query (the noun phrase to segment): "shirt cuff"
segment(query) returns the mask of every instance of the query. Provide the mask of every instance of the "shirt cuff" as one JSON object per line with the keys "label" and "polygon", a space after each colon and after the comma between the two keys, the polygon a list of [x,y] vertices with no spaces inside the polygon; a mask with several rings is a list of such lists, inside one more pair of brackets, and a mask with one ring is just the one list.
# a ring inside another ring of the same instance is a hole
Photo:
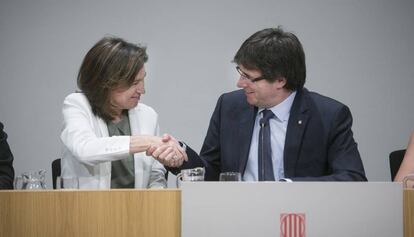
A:
{"label": "shirt cuff", "polygon": [[187,148],[187,146],[184,142],[178,141],[178,142],[181,147],[181,149],[182,147],[185,152],[186,152]]}

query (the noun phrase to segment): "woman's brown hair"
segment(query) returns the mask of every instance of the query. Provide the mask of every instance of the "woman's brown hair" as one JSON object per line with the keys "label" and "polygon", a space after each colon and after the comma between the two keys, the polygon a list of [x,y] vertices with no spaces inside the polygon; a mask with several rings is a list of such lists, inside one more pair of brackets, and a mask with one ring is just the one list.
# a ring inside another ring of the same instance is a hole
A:
{"label": "woman's brown hair", "polygon": [[104,37],[93,46],[88,52],[84,58],[78,74],[77,81],[78,86],[86,96],[92,108],[93,113],[107,121],[113,120],[115,113],[110,103],[110,99],[111,91],[115,88],[122,86],[128,87],[132,85],[137,74],[144,64],[148,59],[146,52],[146,48],[127,42],[121,38],[111,37]]}

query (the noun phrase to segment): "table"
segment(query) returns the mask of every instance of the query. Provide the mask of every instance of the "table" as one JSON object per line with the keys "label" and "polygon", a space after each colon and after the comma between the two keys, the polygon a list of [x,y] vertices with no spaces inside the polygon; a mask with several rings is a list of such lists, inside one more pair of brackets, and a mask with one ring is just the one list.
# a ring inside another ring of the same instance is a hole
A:
{"label": "table", "polygon": [[78,190],[70,191],[66,190],[58,191],[51,190],[45,191],[0,191],[0,236],[5,237],[74,237],[92,237],[96,236],[105,237],[120,236],[118,237],[141,236],[147,237],[156,236],[164,237],[169,236],[180,237],[181,199],[181,194],[179,190],[140,190],[130,189],[128,190],[83,191]]}
{"label": "table", "polygon": [[410,237],[414,236],[414,189],[405,189],[404,191],[403,198],[404,228],[404,237]]}
{"label": "table", "polygon": [[[41,237],[71,237],[75,236],[84,237],[98,236],[107,237],[118,236],[122,237],[137,236],[151,237],[156,236],[170,236],[177,237],[181,236],[181,205],[182,191],[177,189],[155,190],[144,190],[128,189],[126,190],[68,190],[58,191],[54,190],[38,191],[24,191],[18,190],[0,191],[0,236],[15,237]],[[414,189],[404,189],[402,202],[403,208],[404,237],[414,237]]]}

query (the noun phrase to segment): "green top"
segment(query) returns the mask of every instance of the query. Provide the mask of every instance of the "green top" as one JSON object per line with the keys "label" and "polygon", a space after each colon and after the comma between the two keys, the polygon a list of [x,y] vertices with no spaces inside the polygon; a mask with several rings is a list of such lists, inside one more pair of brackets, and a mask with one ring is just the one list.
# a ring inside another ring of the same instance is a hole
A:
{"label": "green top", "polygon": [[[111,188],[134,188],[135,186],[134,158],[133,154],[129,154],[123,159],[111,162]],[[122,120],[117,123],[107,122],[109,136],[116,136],[131,135],[130,123],[128,115],[127,113],[123,116]]]}

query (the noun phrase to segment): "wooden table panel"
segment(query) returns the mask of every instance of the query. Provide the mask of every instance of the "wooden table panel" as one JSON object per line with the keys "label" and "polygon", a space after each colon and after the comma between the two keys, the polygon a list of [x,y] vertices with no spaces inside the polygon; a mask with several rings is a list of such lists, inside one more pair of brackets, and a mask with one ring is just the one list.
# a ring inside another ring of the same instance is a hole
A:
{"label": "wooden table panel", "polygon": [[27,236],[32,237],[57,237],[74,236],[87,237],[96,236],[109,237],[118,236],[122,237],[137,236],[180,236],[181,222],[181,195],[179,190],[132,190],[76,191],[38,191],[34,192],[22,191],[0,191],[0,236],[17,237]]}
{"label": "wooden table panel", "polygon": [[413,237],[414,235],[414,189],[406,189],[405,188],[403,197],[404,215],[404,237]]}

